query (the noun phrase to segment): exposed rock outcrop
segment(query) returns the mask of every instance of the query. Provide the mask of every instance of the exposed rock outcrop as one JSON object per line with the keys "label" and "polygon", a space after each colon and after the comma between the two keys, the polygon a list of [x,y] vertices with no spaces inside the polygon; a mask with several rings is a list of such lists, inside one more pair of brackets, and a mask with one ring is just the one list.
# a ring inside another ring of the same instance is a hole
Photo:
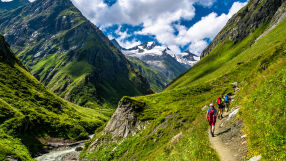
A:
{"label": "exposed rock outcrop", "polygon": [[121,100],[116,111],[113,115],[112,117],[105,128],[103,134],[112,134],[113,139],[114,138],[125,138],[129,135],[131,134],[132,135],[136,134],[137,131],[142,129],[144,127],[142,122],[137,118],[136,113],[141,111],[145,105],[144,103],[138,102],[133,102],[135,101],[127,98],[123,98],[122,102]]}
{"label": "exposed rock outcrop", "polygon": [[145,105],[145,103],[139,102],[131,99],[127,97],[123,97],[119,104],[117,109],[113,115],[102,133],[102,137],[97,138],[89,147],[88,151],[96,151],[97,147],[101,146],[99,145],[107,144],[111,142],[116,142],[120,139],[125,138],[131,135],[135,135],[140,130],[144,129],[147,123],[142,121],[138,119],[138,113],[140,113],[143,109]]}
{"label": "exposed rock outcrop", "polygon": [[286,19],[286,0],[277,11],[272,19],[270,26],[271,29],[274,25],[275,25],[275,26],[279,24],[281,22]]}
{"label": "exposed rock outcrop", "polygon": [[283,2],[283,3],[279,9],[277,11],[273,17],[268,28],[262,35],[258,37],[256,41],[268,34],[271,30],[275,28],[279,23],[286,19],[286,2]]}

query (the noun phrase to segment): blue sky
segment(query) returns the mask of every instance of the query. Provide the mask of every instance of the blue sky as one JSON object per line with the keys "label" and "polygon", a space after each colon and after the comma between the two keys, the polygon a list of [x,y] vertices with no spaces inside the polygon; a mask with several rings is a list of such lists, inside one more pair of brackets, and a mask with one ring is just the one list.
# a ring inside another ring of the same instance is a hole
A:
{"label": "blue sky", "polygon": [[72,0],[73,2],[88,19],[95,24],[111,39],[115,38],[122,46],[128,48],[141,43],[149,41],[154,41],[158,43],[169,47],[178,53],[187,50],[199,55],[215,36],[223,27],[227,22],[230,17],[247,4],[247,0]]}

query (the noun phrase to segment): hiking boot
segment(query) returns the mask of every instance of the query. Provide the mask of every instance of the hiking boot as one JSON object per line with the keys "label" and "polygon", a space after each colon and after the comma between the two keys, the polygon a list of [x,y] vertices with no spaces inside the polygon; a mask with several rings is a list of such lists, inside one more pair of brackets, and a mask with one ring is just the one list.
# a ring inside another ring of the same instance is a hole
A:
{"label": "hiking boot", "polygon": [[211,133],[212,137],[214,137],[214,133],[212,131]]}

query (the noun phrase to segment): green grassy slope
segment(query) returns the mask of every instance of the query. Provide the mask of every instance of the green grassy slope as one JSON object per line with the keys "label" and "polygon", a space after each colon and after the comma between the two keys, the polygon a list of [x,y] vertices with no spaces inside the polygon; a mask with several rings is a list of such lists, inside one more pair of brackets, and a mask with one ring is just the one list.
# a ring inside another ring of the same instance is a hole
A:
{"label": "green grassy slope", "polygon": [[152,93],[146,79],[139,73],[134,70],[129,62],[124,56],[108,39],[100,30],[99,28],[86,19],[70,0],[39,0],[14,10],[0,14],[0,33],[4,34],[6,40],[19,58],[31,71],[33,75],[53,92],[65,99],[79,105],[97,108],[101,105],[111,108],[115,107],[122,96],[135,96]]}
{"label": "green grassy slope", "polygon": [[138,70],[148,81],[152,90],[155,92],[159,92],[163,90],[170,81],[167,77],[166,77],[160,72],[156,69],[152,67],[151,67],[142,61],[137,58],[133,57],[128,57],[126,58],[130,61],[134,68]]}
{"label": "green grassy slope", "polygon": [[[134,136],[130,136],[126,139],[100,146],[98,150],[94,152],[84,153],[88,158],[96,158],[100,160],[217,160],[219,159],[209,144],[207,132],[208,124],[204,118],[205,112],[201,110],[204,105],[215,101],[217,97],[227,93],[233,93],[232,82],[238,82],[240,90],[237,94],[235,101],[230,107],[241,106],[239,118],[243,120],[245,125],[244,132],[248,135],[249,157],[256,155],[262,155],[262,160],[286,160],[285,149],[286,141],[285,132],[286,89],[285,83],[286,73],[286,21],[284,20],[274,29],[255,43],[256,38],[264,32],[268,25],[267,23],[254,31],[251,35],[236,43],[226,39],[214,48],[209,55],[205,57],[197,64],[185,74],[174,81],[167,89],[160,93],[142,97],[137,97],[131,98],[135,101],[146,102],[143,112],[136,113],[141,121],[148,121],[150,125]],[[173,137],[181,132],[183,133],[177,141],[171,141]],[[103,135],[98,135],[97,138],[108,137]]]}
{"label": "green grassy slope", "polygon": [[8,155],[22,160],[32,160],[29,152],[35,154],[41,151],[42,143],[38,141],[38,138],[54,137],[67,138],[74,140],[79,140],[88,138],[88,134],[94,132],[95,129],[101,126],[109,119],[110,113],[109,111],[102,111],[85,108],[78,106],[63,100],[47,90],[47,88],[40,84],[27,70],[18,59],[14,57],[9,48],[8,44],[5,43],[4,39],[0,34],[0,160],[4,160]]}

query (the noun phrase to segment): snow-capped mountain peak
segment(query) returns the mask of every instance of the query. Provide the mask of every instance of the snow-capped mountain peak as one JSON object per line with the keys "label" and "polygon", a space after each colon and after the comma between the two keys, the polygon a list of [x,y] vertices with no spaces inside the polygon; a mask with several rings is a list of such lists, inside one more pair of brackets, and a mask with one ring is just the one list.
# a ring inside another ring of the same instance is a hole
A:
{"label": "snow-capped mountain peak", "polygon": [[136,46],[129,49],[122,50],[122,52],[126,55],[136,57],[140,59],[141,58],[144,56],[151,55],[156,56],[160,56],[164,54],[164,49],[165,51],[166,47],[161,46],[156,43],[157,42],[147,42]]}
{"label": "snow-capped mountain peak", "polygon": [[184,64],[192,66],[196,64],[200,59],[200,57],[194,54],[189,51],[186,51],[180,54],[181,55],[176,56],[177,61],[183,64]]}
{"label": "snow-capped mountain peak", "polygon": [[188,68],[192,66],[197,63],[200,59],[200,57],[188,51],[186,51],[182,53],[177,53],[172,50],[169,47],[161,45],[163,46],[161,46],[155,42],[146,42],[144,43],[128,49],[125,49],[119,46],[119,44],[115,41],[117,40],[112,40],[112,41],[116,47],[120,49],[126,56],[129,56],[138,58],[142,60],[151,59],[156,59],[168,56],[173,58],[176,61],[181,64],[187,67]]}

